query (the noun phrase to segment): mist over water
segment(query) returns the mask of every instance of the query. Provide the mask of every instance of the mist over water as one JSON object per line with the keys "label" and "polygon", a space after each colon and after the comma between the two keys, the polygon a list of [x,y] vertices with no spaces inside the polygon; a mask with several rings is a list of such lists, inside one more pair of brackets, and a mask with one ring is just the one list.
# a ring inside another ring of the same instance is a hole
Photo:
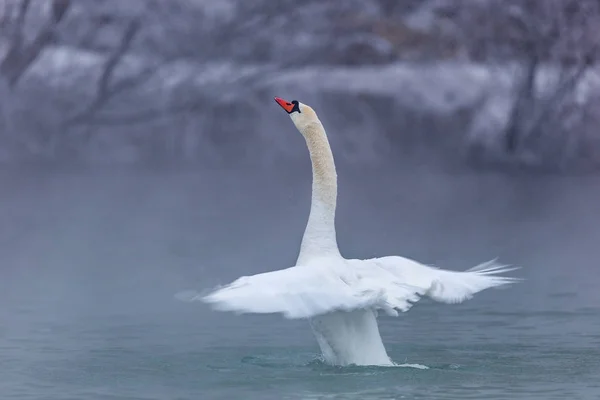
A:
{"label": "mist over water", "polygon": [[[507,1],[371,0],[324,1],[320,0],[126,0],[13,0],[0,3],[0,400],[176,400],[400,399],[571,400],[600,398],[600,207],[600,139],[600,80],[597,39],[600,11],[598,1]],[[311,168],[304,140],[273,100],[274,95],[312,105],[327,130],[339,173],[338,240],[343,256],[361,258],[402,255],[447,269],[464,270],[491,259],[523,268],[511,273],[525,281],[502,290],[487,290],[460,305],[437,304],[424,299],[398,318],[379,316],[379,326],[388,354],[403,368],[329,367],[319,360],[319,349],[307,322],[273,315],[237,315],[211,311],[205,304],[181,302],[174,297],[183,290],[204,291],[242,276],[289,267],[295,262],[310,206]],[[596,170],[596,176],[570,173]]]}
{"label": "mist over water", "polygon": [[417,398],[595,398],[600,392],[600,296],[597,271],[600,237],[598,206],[600,179],[594,176],[516,175],[395,163],[372,167],[339,162],[338,241],[345,257],[401,255],[449,269],[465,269],[492,258],[524,267],[514,273],[526,281],[505,290],[489,290],[460,305],[442,305],[422,300],[410,312],[397,318],[380,317],[382,335],[393,361],[427,365],[429,370],[409,368],[329,368],[318,361],[318,348],[306,321],[289,321],[275,315],[242,316],[212,312],[204,304],[176,302],[174,295],[181,290],[204,290],[245,275],[288,267],[294,264],[310,203],[310,169],[307,163],[283,163],[271,169],[123,169],[76,171],[5,170],[0,173],[0,339],[2,380],[0,390],[4,398],[45,399],[156,399],[237,398],[241,390],[252,399],[346,398],[350,399]]}

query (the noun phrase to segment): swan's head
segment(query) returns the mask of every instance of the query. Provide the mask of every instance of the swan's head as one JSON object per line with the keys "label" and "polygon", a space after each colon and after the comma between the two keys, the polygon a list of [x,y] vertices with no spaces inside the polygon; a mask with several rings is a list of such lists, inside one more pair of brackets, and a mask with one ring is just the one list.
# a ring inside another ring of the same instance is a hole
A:
{"label": "swan's head", "polygon": [[310,107],[296,100],[291,101],[287,101],[279,97],[275,97],[275,100],[288,114],[297,128],[300,132],[304,133],[306,127],[312,123],[320,123],[320,122],[314,110]]}

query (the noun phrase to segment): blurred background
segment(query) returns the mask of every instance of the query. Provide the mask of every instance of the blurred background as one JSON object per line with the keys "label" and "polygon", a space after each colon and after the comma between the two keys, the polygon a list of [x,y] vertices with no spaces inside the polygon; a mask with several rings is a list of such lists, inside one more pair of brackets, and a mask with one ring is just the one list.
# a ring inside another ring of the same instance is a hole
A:
{"label": "blurred background", "polygon": [[145,0],[3,0],[0,5],[1,114],[0,163],[106,164],[267,164],[278,158],[303,157],[306,149],[290,141],[287,122],[271,104],[273,94],[299,99],[317,109],[330,130],[338,158],[362,163],[409,156],[431,156],[490,164],[507,164],[549,169],[588,169],[598,166],[600,143],[596,129],[600,116],[597,31],[599,21],[597,0],[551,0],[547,1],[503,0],[347,0],[336,2],[282,0],[275,3],[269,1]]}
{"label": "blurred background", "polygon": [[[466,398],[598,398],[600,368],[599,211],[600,124],[600,2],[593,0],[0,0],[0,378],[2,398],[95,399],[237,398],[241,389],[246,399],[329,398]],[[462,270],[492,258],[524,268],[514,274],[527,280],[507,290],[487,291],[458,306],[421,303],[401,318],[380,318],[383,339],[393,359],[431,366],[430,372],[334,372],[312,362],[319,352],[306,321],[284,321],[278,316],[233,316],[173,300],[179,290],[204,290],[246,275],[293,266],[310,206],[310,164],[305,142],[272,96],[298,100],[314,107],[327,130],[339,172],[338,239],[344,256],[361,258],[400,255],[445,268]]]}

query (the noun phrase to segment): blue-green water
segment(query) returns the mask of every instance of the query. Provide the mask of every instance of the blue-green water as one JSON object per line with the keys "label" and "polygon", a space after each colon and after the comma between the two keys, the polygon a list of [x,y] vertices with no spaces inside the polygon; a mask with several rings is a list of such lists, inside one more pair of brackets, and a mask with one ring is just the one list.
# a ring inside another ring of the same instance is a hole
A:
{"label": "blue-green water", "polygon": [[292,321],[270,315],[239,316],[213,312],[200,303],[181,303],[173,297],[180,290],[209,288],[242,275],[285,267],[294,262],[308,207],[308,176],[276,174],[264,179],[252,172],[241,178],[239,172],[129,173],[113,172],[98,174],[5,173],[0,179],[0,398],[7,399],[319,399],[596,399],[600,397],[600,299],[598,181],[591,178],[518,178],[432,173],[411,177],[407,174],[366,172],[342,175],[340,203],[340,245],[347,256],[405,255],[452,269],[463,269],[493,257],[525,267],[515,273],[526,281],[504,290],[489,290],[460,305],[442,305],[424,300],[399,318],[380,317],[381,334],[392,359],[405,367],[329,367],[318,360],[318,348],[306,321]]}

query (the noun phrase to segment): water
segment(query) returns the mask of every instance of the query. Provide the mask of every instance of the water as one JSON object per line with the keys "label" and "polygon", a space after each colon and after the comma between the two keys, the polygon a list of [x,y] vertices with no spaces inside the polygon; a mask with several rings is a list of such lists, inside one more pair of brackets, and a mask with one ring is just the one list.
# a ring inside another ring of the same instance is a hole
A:
{"label": "water", "polygon": [[208,288],[243,275],[286,267],[294,262],[309,206],[310,170],[283,165],[278,171],[207,171],[1,172],[0,177],[0,392],[3,399],[268,399],[595,399],[600,395],[600,298],[598,268],[600,233],[597,200],[600,193],[600,178],[589,177],[506,176],[424,168],[365,169],[340,167],[339,244],[346,257],[367,257],[400,254],[452,269],[464,269],[491,258],[525,266],[516,273],[527,281],[505,290],[489,290],[460,305],[442,305],[424,300],[399,318],[380,317],[381,333],[392,360],[406,367],[329,367],[318,360],[318,348],[306,321],[289,321],[273,315],[243,316],[212,312],[200,303],[180,303],[173,297],[179,290]]}

